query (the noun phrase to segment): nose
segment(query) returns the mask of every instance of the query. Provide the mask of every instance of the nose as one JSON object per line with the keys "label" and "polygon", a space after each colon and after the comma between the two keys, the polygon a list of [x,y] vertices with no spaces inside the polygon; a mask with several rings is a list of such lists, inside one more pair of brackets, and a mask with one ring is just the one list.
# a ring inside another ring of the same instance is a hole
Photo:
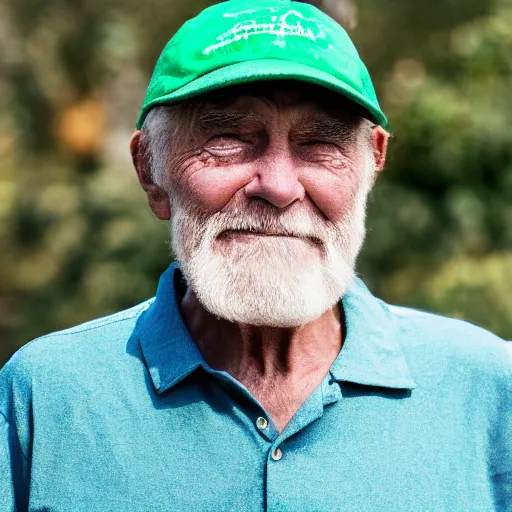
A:
{"label": "nose", "polygon": [[247,197],[263,199],[278,208],[285,208],[297,201],[301,201],[305,196],[305,191],[303,186],[299,179],[299,168],[294,162],[291,154],[284,147],[270,152],[265,158],[256,163],[257,167],[255,171],[253,179],[245,186],[245,193]]}

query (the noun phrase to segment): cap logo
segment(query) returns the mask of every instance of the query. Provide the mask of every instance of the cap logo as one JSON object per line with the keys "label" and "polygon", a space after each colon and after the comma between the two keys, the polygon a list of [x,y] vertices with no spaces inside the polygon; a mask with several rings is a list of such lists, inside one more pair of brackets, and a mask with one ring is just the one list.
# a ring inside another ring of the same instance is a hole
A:
{"label": "cap logo", "polygon": [[[237,22],[233,27],[216,37],[217,42],[210,45],[203,50],[202,54],[207,55],[221,48],[232,44],[243,39],[246,40],[256,35],[266,34],[275,35],[277,39],[271,43],[282,48],[286,46],[286,37],[303,37],[315,42],[319,39],[325,40],[326,36],[324,31],[316,25],[317,19],[306,17],[301,13],[292,9],[283,14],[278,16],[274,15],[270,15],[270,22],[259,22],[255,19],[247,20],[243,22]],[[239,13],[225,13],[224,17],[236,17],[241,14],[249,13],[254,11],[243,11]],[[271,13],[275,12],[275,8],[269,8]]]}

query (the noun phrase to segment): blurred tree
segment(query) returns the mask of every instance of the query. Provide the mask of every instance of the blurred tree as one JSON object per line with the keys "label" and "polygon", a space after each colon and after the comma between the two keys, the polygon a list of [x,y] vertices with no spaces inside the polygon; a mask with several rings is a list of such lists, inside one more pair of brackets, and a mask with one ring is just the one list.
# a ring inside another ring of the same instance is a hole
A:
{"label": "blurred tree", "polygon": [[297,0],[300,2],[311,4],[324,12],[334,19],[347,30],[350,30],[355,28],[357,24],[357,12],[356,5],[350,0]]}
{"label": "blurred tree", "polygon": [[[512,313],[510,297],[504,290],[512,285],[512,277],[507,269],[512,247],[512,135],[508,127],[512,109],[507,93],[512,85],[512,6],[510,2],[501,2],[489,14],[458,25],[449,31],[449,46],[427,61],[409,57],[396,59],[383,84],[383,97],[396,135],[391,145],[390,163],[383,183],[376,187],[370,214],[370,232],[361,267],[386,298],[452,315],[465,317],[489,327],[507,337],[512,337]],[[446,62],[454,63],[448,73]],[[425,46],[436,46],[427,39]]]}

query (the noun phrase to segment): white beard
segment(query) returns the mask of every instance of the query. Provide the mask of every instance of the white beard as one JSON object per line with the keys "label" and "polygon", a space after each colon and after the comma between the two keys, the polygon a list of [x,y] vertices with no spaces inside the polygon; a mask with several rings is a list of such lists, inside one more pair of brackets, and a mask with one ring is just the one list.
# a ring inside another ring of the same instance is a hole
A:
{"label": "white beard", "polygon": [[[180,198],[178,194],[172,194],[171,209],[171,236],[172,248],[189,285],[205,308],[211,313],[228,321],[260,326],[287,327],[299,327],[317,318],[339,301],[351,284],[355,275],[355,263],[364,239],[366,202],[371,185],[367,171],[358,191],[353,199],[353,206],[340,222],[334,223],[322,219],[316,211],[301,204],[283,211],[264,203],[246,200],[244,205],[233,205],[209,216],[203,214]],[[237,230],[282,233],[296,236],[286,237],[244,236],[221,241],[219,234],[227,230]],[[321,243],[312,243],[312,237]]]}

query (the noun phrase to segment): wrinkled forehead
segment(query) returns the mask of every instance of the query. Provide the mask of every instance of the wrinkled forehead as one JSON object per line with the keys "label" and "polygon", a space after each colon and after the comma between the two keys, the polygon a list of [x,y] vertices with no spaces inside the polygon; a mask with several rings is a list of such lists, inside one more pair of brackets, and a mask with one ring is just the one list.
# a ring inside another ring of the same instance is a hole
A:
{"label": "wrinkled forehead", "polygon": [[191,101],[195,114],[199,116],[206,111],[212,110],[239,110],[251,112],[262,100],[280,108],[291,108],[312,115],[321,113],[355,124],[367,116],[366,111],[360,106],[341,95],[323,87],[303,82],[291,80],[281,80],[279,81],[256,82],[228,87],[211,92]]}

